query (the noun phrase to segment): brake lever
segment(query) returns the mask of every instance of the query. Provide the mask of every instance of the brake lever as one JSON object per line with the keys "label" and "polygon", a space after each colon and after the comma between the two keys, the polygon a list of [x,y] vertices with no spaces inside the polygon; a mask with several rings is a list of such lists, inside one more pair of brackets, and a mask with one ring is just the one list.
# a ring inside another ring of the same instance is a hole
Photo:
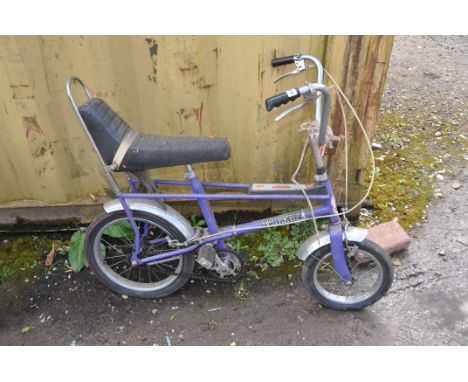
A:
{"label": "brake lever", "polygon": [[296,68],[296,69],[290,72],[282,74],[273,81],[275,83],[286,77],[291,75],[295,75],[301,72],[306,69],[306,67],[305,60],[301,58],[294,61]]}
{"label": "brake lever", "polygon": [[313,92],[311,91],[303,95],[304,99],[304,101],[299,104],[292,107],[279,114],[274,118],[276,122],[282,119],[286,116],[292,112],[297,110],[311,103],[316,102],[318,96],[317,92]]}

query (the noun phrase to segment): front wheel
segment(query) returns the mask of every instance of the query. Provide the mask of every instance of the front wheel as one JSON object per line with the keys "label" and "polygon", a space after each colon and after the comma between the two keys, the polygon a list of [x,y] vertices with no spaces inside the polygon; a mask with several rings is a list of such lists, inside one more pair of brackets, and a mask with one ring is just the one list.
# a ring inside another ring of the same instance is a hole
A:
{"label": "front wheel", "polygon": [[343,243],[348,265],[352,276],[352,281],[349,285],[342,280],[335,268],[332,258],[330,244],[320,248],[308,256],[304,264],[302,274],[303,281],[309,293],[316,298],[322,304],[335,310],[358,310],[370,305],[380,299],[390,288],[393,278],[393,267],[389,257],[382,248],[372,241],[366,240],[362,242],[348,242],[347,246]]}
{"label": "front wheel", "polygon": [[[135,247],[136,236],[124,211],[118,211],[101,215],[88,227],[85,240],[85,253],[90,267],[101,282],[115,292],[131,296],[145,298],[155,298],[164,297],[173,293],[182,287],[188,280],[194,268],[194,255],[189,253],[136,266],[131,264],[131,256]],[[148,257],[175,250],[168,245],[168,239],[182,241],[186,240],[184,235],[171,223],[161,218],[145,212],[133,211],[133,217],[138,229],[140,240],[140,258]]]}

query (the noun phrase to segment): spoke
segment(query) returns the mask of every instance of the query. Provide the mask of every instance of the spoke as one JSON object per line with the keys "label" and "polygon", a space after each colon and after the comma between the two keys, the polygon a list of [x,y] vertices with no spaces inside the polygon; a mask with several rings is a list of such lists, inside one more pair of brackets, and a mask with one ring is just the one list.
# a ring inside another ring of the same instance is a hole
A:
{"label": "spoke", "polygon": [[[158,264],[155,264],[157,268],[158,267],[161,271],[161,273],[167,275],[169,277],[173,272],[175,275],[176,268],[174,268],[170,269],[172,268],[168,269],[170,270],[164,269]],[[161,265],[165,266],[167,265],[163,264]]]}
{"label": "spoke", "polygon": [[359,264],[357,261],[356,263],[350,270],[351,274],[359,265]]}
{"label": "spoke", "polygon": [[[150,252],[154,250],[160,246],[164,244],[167,244],[167,240],[165,241],[161,241],[161,242],[156,244],[152,244],[148,249],[149,253]],[[171,248],[170,248],[169,250],[175,250]],[[160,239],[159,238],[155,239],[156,240]],[[159,251],[161,251],[160,249]]]}
{"label": "spoke", "polygon": [[164,274],[166,273],[163,268],[160,268],[162,267],[158,264],[155,264],[157,268],[158,267]]}
{"label": "spoke", "polygon": [[160,232],[157,238],[153,239],[152,240],[152,241],[156,241],[160,239],[162,234],[165,232],[161,230],[160,231]]}
{"label": "spoke", "polygon": [[[339,274],[335,269],[333,265],[332,267],[330,264],[323,262],[323,259],[322,261],[322,265],[324,265],[324,266],[329,268],[338,276],[341,281],[342,279],[342,278]],[[319,267],[321,266],[319,263]]]}
{"label": "spoke", "polygon": [[153,268],[149,268],[151,269],[151,273],[156,276],[157,281],[160,281],[161,280],[157,273],[156,274]]}
{"label": "spoke", "polygon": [[[142,285],[147,283],[151,284],[158,283],[163,283],[174,276],[177,272],[181,259],[180,255],[171,255],[177,249],[169,247],[168,239],[173,237],[158,225],[145,219],[137,218],[134,221],[138,236],[134,237],[134,232],[118,224],[124,222],[128,223],[129,219],[122,219],[112,222],[101,231],[100,241],[101,245],[105,247],[107,256],[104,259],[105,266],[110,268],[113,273],[129,281],[136,282]],[[132,253],[135,251],[135,239],[141,239],[141,256],[144,257],[162,255],[167,258],[137,267],[132,265],[130,261]],[[112,227],[116,237],[106,236],[105,229]]]}
{"label": "spoke", "polygon": [[[372,264],[373,262],[375,265],[375,261],[374,260],[370,260],[370,262],[363,263],[359,263],[357,260],[356,263],[351,270],[352,271],[359,267],[361,264],[367,266]],[[366,254],[365,254],[365,255],[369,256]]]}
{"label": "spoke", "polygon": [[101,237],[101,240],[110,247],[112,248],[121,254],[127,256],[124,253],[113,245],[111,244]]}
{"label": "spoke", "polygon": [[321,286],[322,285],[342,285],[342,281],[336,282],[320,282],[319,280]]}
{"label": "spoke", "polygon": [[114,256],[109,257],[107,256],[104,258],[107,260],[116,258],[127,257],[130,255],[116,255]]}
{"label": "spoke", "polygon": [[132,272],[133,268],[134,267],[131,267],[129,268],[130,272],[128,274],[127,279],[130,280],[130,276]]}
{"label": "spoke", "polygon": [[344,282],[336,270],[331,253],[326,254],[318,263],[315,275],[316,280],[327,297],[334,300],[347,303],[360,300],[375,292],[382,270],[379,264],[371,254],[359,250],[356,257],[347,257],[347,263],[350,271],[353,277],[353,281],[349,284]]}
{"label": "spoke", "polygon": [[[120,227],[117,227],[117,230],[122,234],[124,234],[125,235],[118,238],[114,238],[120,240],[121,242],[128,243],[126,244],[120,244],[123,245],[127,245],[127,244],[131,246],[132,248],[134,245],[135,244],[131,242],[127,237]],[[133,231],[133,228],[132,229]]]}
{"label": "spoke", "polygon": [[123,245],[128,245],[132,247],[133,248],[135,244],[136,243],[132,243],[127,237],[127,236],[118,238],[120,240],[125,243],[128,243]]}
{"label": "spoke", "polygon": [[[167,239],[166,237],[166,241],[163,241],[157,244],[152,244],[148,249],[148,251],[152,251],[155,247],[156,248],[161,245],[167,243]],[[161,229],[158,227],[157,227],[160,232],[157,238],[152,240],[155,241],[156,241],[160,239],[161,237],[165,232]],[[169,236],[168,234],[167,236]]]}
{"label": "spoke", "polygon": [[146,267],[147,273],[148,275],[149,283],[152,283],[151,276],[151,269],[148,267]]}
{"label": "spoke", "polygon": [[118,272],[119,275],[122,275],[126,272],[130,270],[131,272],[132,267],[128,267],[130,268],[123,269],[125,270],[121,272]]}
{"label": "spoke", "polygon": [[[359,277],[351,284],[353,285],[347,286],[344,290],[344,292],[349,296],[354,290],[354,289],[357,285],[357,281],[361,281],[362,284],[362,282],[363,276],[367,275],[370,272],[376,269],[378,267],[373,267],[362,274],[360,275],[356,275]],[[321,282],[319,281],[321,285],[344,285],[340,278],[340,281],[336,283],[330,282]],[[362,286],[365,287],[365,285]]]}
{"label": "spoke", "polygon": [[375,266],[372,268],[367,270],[363,273],[358,276],[361,278],[373,270],[377,268],[377,266]]}
{"label": "spoke", "polygon": [[163,263],[159,264],[164,267],[168,268],[172,270],[176,270],[176,267]]}
{"label": "spoke", "polygon": [[113,264],[109,264],[110,267],[115,266],[122,263],[123,262],[127,261],[127,259],[123,259],[125,260],[122,260],[118,262]]}
{"label": "spoke", "polygon": [[[128,246],[129,248],[129,244],[122,243],[124,244],[112,244],[112,246],[116,248],[116,249],[120,247],[128,248]],[[132,248],[133,246],[134,245],[130,245]],[[111,245],[110,242],[109,245]],[[103,238],[102,240],[104,240]]]}
{"label": "spoke", "polygon": [[345,289],[345,295],[347,295],[347,297],[350,297],[351,293],[353,289],[356,284],[354,283],[351,284],[351,285],[346,288]]}

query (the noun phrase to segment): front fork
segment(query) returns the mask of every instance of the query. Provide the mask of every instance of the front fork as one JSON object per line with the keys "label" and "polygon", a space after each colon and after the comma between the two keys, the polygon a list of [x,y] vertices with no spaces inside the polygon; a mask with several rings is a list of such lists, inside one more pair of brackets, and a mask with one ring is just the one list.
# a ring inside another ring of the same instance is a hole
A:
{"label": "front fork", "polygon": [[331,253],[334,264],[336,269],[342,280],[347,283],[352,281],[352,278],[346,259],[343,242],[343,227],[341,223],[339,223],[330,225],[329,229],[330,239]]}
{"label": "front fork", "polygon": [[324,203],[332,210],[334,215],[329,218],[329,229],[331,253],[334,264],[337,272],[344,282],[348,283],[352,282],[352,276],[347,261],[343,243],[343,239],[346,235],[340,217],[336,216],[338,213],[334,196],[330,181],[326,179],[325,184],[328,194],[332,197]]}

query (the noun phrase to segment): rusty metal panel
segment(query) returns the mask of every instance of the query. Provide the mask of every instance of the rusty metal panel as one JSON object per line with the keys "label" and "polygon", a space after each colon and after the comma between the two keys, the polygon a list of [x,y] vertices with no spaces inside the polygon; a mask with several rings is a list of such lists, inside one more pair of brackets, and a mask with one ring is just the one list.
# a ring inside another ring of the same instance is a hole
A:
{"label": "rusty metal panel", "polygon": [[[71,74],[83,78],[95,96],[104,98],[132,127],[141,132],[165,135],[217,136],[226,137],[231,143],[233,155],[229,161],[197,165],[200,176],[205,179],[245,182],[264,181],[287,181],[294,169],[304,139],[296,131],[300,122],[310,115],[303,111],[278,123],[274,122],[274,113],[267,113],[264,108],[264,98],[306,81],[305,74],[272,84],[281,69],[272,69],[270,63],[272,57],[304,52],[320,57],[329,71],[335,75],[365,118],[366,128],[371,132],[375,125],[392,42],[392,37],[328,36],[43,36],[1,36],[0,41],[0,112],[0,170],[3,181],[0,190],[0,206],[9,206],[13,201],[25,205],[74,203],[93,195],[104,196],[105,184],[98,161],[68,102],[65,92],[65,82]],[[362,139],[353,123],[352,171],[365,166]],[[331,170],[334,177],[341,181],[342,148],[338,147]],[[158,176],[182,178],[182,167],[155,171]],[[343,129],[339,114],[333,111],[332,120],[337,130]],[[361,188],[357,184],[352,191],[356,196]],[[335,186],[340,193],[342,184]]]}

